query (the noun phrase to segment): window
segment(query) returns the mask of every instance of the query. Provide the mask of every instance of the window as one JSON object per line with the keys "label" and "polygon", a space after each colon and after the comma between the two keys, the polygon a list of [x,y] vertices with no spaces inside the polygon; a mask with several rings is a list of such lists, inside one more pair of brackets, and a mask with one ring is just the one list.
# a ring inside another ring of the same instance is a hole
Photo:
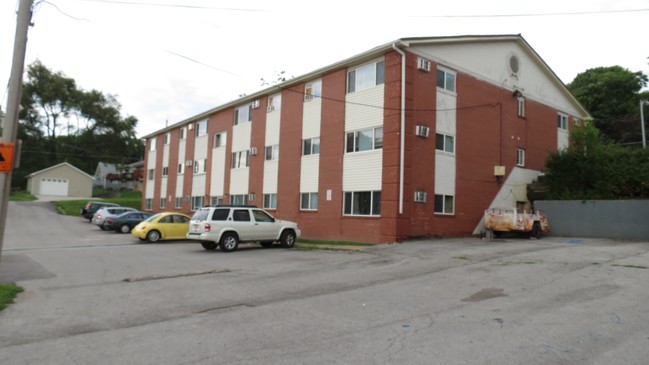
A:
{"label": "window", "polygon": [[178,175],[180,175],[184,174],[184,165],[183,163],[179,163],[178,166]]}
{"label": "window", "polygon": [[230,204],[233,205],[247,205],[248,201],[247,200],[248,196],[247,194],[244,194],[240,195],[231,195],[230,198]]}
{"label": "window", "polygon": [[149,140],[149,150],[151,151],[155,151],[156,149],[156,139],[154,138]]}
{"label": "window", "polygon": [[145,210],[152,210],[153,203],[153,199],[149,198],[148,198],[146,199],[145,200]]}
{"label": "window", "polygon": [[175,208],[178,209],[182,209],[183,205],[183,202],[182,197],[176,197],[175,200]]}
{"label": "window", "polygon": [[525,149],[519,148],[517,150],[517,156],[516,165],[519,166],[524,167],[525,165]]}
{"label": "window", "polygon": [[228,217],[230,212],[230,209],[215,209],[212,216],[212,220],[217,221],[223,221],[227,220]]}
{"label": "window", "polygon": [[240,168],[244,168],[249,166],[249,159],[248,155],[249,153],[248,149],[243,151],[235,152],[232,153],[232,157],[231,168],[233,169]]}
{"label": "window", "polygon": [[186,127],[182,127],[180,130],[179,136],[180,134],[180,140],[184,140],[186,137]]}
{"label": "window", "polygon": [[250,213],[249,210],[245,209],[235,209],[232,214],[233,218],[233,221],[244,221],[246,222],[251,221]]}
{"label": "window", "polygon": [[381,149],[383,144],[383,127],[378,128],[372,128],[360,131],[348,132],[346,140],[346,151],[347,153],[363,151],[375,149]]}
{"label": "window", "polygon": [[573,118],[573,122],[574,126],[581,126],[582,124],[581,120],[576,118]]}
{"label": "window", "polygon": [[279,109],[281,105],[281,94],[276,94],[278,95],[270,96],[268,100],[267,111],[269,113]]}
{"label": "window", "polygon": [[214,206],[223,205],[223,197],[221,196],[212,196],[210,199],[210,205]]}
{"label": "window", "polygon": [[192,199],[191,211],[195,211],[202,207],[203,207],[204,199],[204,197],[202,196],[193,196]]}
{"label": "window", "polygon": [[196,125],[196,137],[199,137],[207,135],[207,120],[203,120],[205,121],[197,122]]}
{"label": "window", "polygon": [[454,136],[452,136],[440,133],[436,133],[436,150],[450,153],[454,153]]}
{"label": "window", "polygon": [[202,159],[200,160],[195,160],[194,163],[194,174],[199,174],[206,173],[207,171],[207,161],[206,159]]}
{"label": "window", "polygon": [[277,145],[267,146],[265,150],[265,160],[267,161],[271,161],[278,160],[279,154],[279,145],[275,144]]}
{"label": "window", "polygon": [[362,192],[344,192],[344,215],[380,215],[381,199],[381,191],[366,191]]}
{"label": "window", "polygon": [[160,198],[160,209],[165,209],[166,207],[166,199],[164,198]]}
{"label": "window", "polygon": [[264,194],[263,197],[263,208],[266,209],[276,209],[277,207],[277,194]]}
{"label": "window", "polygon": [[169,144],[170,140],[170,133],[166,133],[164,136],[164,138],[163,142],[165,145]]}
{"label": "window", "polygon": [[567,130],[568,118],[568,116],[564,114],[558,114],[557,125],[559,129]]}
{"label": "window", "polygon": [[156,170],[152,169],[149,169],[147,173],[147,176],[148,180],[153,180],[154,178],[154,171]]}
{"label": "window", "polygon": [[250,104],[245,106],[235,109],[234,121],[234,125],[239,125],[244,123],[251,122],[252,112],[252,104]]}
{"label": "window", "polygon": [[214,136],[214,148],[224,147],[226,144],[225,137],[226,137],[225,133],[215,133]]}
{"label": "window", "polygon": [[347,92],[350,93],[361,91],[384,83],[384,61],[374,62],[357,68],[348,72],[347,87]]}
{"label": "window", "polygon": [[522,118],[526,117],[525,116],[525,98],[523,97],[518,97],[518,116]]}
{"label": "window", "polygon": [[162,176],[164,177],[168,176],[168,167],[166,166],[165,165],[162,169]]}
{"label": "window", "polygon": [[274,219],[269,215],[265,212],[261,210],[252,210],[252,212],[256,222],[274,222]]}
{"label": "window", "polygon": [[316,138],[312,138],[303,140],[303,155],[306,155],[319,154],[320,150],[320,139],[321,138],[317,137]]}
{"label": "window", "polygon": [[321,97],[321,92],[322,84],[320,80],[309,83],[308,82],[305,86],[305,96],[304,100],[309,101],[313,99],[313,98],[317,98]]}
{"label": "window", "polygon": [[442,195],[436,194],[435,197],[434,208],[434,212],[438,214],[454,214],[454,196],[450,195]]}
{"label": "window", "polygon": [[438,68],[437,73],[437,87],[451,92],[456,92],[455,82],[456,74],[453,72]]}
{"label": "window", "polygon": [[301,193],[301,200],[300,209],[303,210],[317,210],[318,208],[318,194],[317,192],[315,193]]}

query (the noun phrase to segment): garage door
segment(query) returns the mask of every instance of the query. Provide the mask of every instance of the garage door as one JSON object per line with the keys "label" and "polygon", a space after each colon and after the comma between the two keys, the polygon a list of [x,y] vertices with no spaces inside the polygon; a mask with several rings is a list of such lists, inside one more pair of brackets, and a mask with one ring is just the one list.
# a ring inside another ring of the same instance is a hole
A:
{"label": "garage door", "polygon": [[68,192],[68,179],[46,178],[41,179],[39,195],[63,196],[67,196]]}

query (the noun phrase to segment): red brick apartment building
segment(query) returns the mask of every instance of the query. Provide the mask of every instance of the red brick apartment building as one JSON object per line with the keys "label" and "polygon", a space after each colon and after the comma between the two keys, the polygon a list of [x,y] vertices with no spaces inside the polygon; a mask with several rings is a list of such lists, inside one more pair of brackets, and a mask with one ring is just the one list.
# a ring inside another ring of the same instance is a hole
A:
{"label": "red brick apartment building", "polygon": [[174,210],[189,213],[207,204],[250,204],[266,208],[278,218],[297,221],[305,238],[383,243],[424,236],[463,236],[479,232],[484,209],[495,206],[529,206],[525,187],[542,172],[548,153],[567,147],[569,128],[590,116],[542,59],[520,35],[415,38],[403,38],[199,114],[144,137],[147,143],[143,209],[150,211]]}

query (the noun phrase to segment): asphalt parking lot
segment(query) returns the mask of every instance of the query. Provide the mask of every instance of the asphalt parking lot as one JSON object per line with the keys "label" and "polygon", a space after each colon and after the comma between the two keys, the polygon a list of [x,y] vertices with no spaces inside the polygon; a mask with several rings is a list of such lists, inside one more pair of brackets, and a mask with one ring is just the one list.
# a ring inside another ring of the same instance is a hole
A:
{"label": "asphalt parking lot", "polygon": [[504,238],[488,242],[474,238],[423,240],[374,247],[358,252],[267,249],[245,244],[235,253],[207,252],[196,243],[179,241],[159,244],[142,244],[131,236],[102,231],[80,218],[57,215],[48,202],[11,203],[0,270],[0,281],[13,280],[25,288],[14,304],[0,314],[0,364],[501,364],[646,364],[649,351],[648,243],[554,237],[538,239]]}

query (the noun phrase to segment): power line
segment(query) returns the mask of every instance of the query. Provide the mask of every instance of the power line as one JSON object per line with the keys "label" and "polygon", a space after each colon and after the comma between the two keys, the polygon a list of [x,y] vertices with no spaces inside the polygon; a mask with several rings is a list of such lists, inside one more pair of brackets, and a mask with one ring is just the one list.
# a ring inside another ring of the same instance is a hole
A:
{"label": "power line", "polygon": [[627,9],[623,10],[615,10],[593,11],[567,12],[537,13],[504,14],[485,14],[481,15],[479,14],[457,15],[418,15],[412,17],[429,18],[492,18],[515,17],[536,17],[559,16],[586,15],[605,14],[624,13],[647,12],[649,9]]}
{"label": "power line", "polygon": [[204,6],[181,4],[150,3],[131,1],[105,0],[80,0],[78,1],[91,2],[106,3],[110,4],[129,5],[143,6],[166,7],[180,8],[197,9],[202,9],[231,11],[254,12],[267,12],[267,10],[257,9],[235,8]]}

